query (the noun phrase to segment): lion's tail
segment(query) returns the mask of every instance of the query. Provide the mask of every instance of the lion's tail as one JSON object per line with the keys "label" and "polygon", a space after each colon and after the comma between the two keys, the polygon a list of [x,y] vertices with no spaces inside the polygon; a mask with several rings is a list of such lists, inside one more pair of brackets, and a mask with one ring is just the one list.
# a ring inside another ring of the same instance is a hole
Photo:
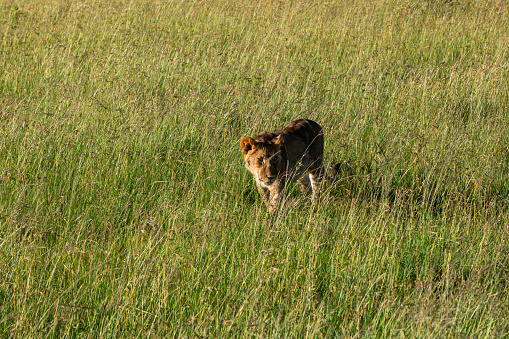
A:
{"label": "lion's tail", "polygon": [[331,168],[332,172],[332,177],[331,177],[326,173],[325,169],[321,169],[323,170],[323,178],[329,182],[332,183],[337,179],[339,175],[339,171],[342,165],[341,163],[338,163]]}

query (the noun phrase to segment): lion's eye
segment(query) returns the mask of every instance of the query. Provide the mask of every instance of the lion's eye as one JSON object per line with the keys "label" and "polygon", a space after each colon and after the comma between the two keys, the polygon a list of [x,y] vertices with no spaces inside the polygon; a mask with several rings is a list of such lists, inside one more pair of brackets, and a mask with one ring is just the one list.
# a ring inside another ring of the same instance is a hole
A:
{"label": "lion's eye", "polygon": [[258,162],[259,164],[263,164],[263,158],[259,157],[261,158],[258,158]]}

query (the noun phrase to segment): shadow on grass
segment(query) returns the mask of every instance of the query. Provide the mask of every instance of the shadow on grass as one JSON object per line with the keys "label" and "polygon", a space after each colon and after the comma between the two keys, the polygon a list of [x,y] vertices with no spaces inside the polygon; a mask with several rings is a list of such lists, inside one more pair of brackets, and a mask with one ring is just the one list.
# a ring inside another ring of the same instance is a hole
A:
{"label": "shadow on grass", "polygon": [[345,201],[355,200],[374,207],[378,206],[390,211],[396,210],[400,211],[411,211],[417,209],[430,213],[435,217],[441,216],[448,211],[453,212],[455,207],[469,208],[472,212],[494,208],[500,210],[507,211],[509,206],[509,180],[505,180],[505,175],[499,174],[500,179],[492,180],[486,180],[482,185],[472,181],[465,180],[457,175],[450,174],[446,171],[436,176],[431,175],[424,169],[407,170],[405,171],[399,170],[394,173],[384,173],[380,170],[376,171],[371,164],[362,164],[356,168],[345,162],[341,165],[337,179],[331,190],[331,195],[336,199]]}

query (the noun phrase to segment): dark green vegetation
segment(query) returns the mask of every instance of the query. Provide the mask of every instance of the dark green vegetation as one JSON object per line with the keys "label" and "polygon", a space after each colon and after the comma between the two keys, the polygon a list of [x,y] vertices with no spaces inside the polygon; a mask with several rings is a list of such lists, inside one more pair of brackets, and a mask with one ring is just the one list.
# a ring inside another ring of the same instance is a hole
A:
{"label": "dark green vegetation", "polygon": [[[236,1],[8,1],[0,1],[0,332],[5,337],[323,337],[500,337],[509,335],[509,3],[505,1],[418,1],[260,2],[248,4]],[[341,179],[323,194],[321,204],[311,205],[294,189],[279,217],[268,217],[240,154],[238,140],[264,130],[278,130],[295,118],[311,118],[324,126],[326,137],[326,163],[344,162]]]}

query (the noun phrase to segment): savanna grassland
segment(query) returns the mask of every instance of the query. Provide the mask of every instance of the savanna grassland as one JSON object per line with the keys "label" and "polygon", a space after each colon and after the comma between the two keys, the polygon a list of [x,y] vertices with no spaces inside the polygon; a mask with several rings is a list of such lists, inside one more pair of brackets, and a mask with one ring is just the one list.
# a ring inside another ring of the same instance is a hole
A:
{"label": "savanna grassland", "polygon": [[[505,1],[214,1],[113,1],[1,0],[0,5],[0,335],[6,338],[178,337],[215,338],[223,337],[488,338],[509,336],[509,2]],[[342,163],[339,179],[313,205],[292,185],[285,205],[274,215],[268,215],[251,177],[244,168],[238,140],[264,130],[275,132],[297,117],[315,120],[325,128],[326,164]]]}

